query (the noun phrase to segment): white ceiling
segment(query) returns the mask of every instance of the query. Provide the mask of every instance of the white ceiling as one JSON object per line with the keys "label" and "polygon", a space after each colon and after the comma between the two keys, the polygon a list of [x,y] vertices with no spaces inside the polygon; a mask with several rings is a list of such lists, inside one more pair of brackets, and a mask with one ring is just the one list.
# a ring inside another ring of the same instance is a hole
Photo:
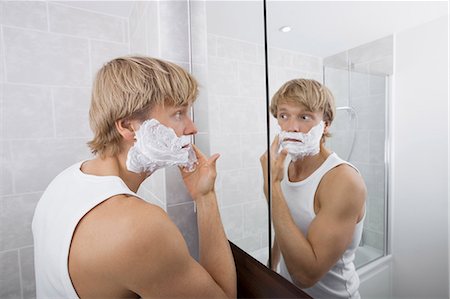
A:
{"label": "white ceiling", "polygon": [[[267,5],[268,33],[268,46],[287,49],[321,57],[326,57],[340,52],[416,26],[448,14],[448,1],[272,1],[268,0]],[[261,1],[211,1],[207,3],[208,32],[263,44],[263,10]],[[286,25],[292,26],[292,31],[288,33],[282,33],[277,29]]]}

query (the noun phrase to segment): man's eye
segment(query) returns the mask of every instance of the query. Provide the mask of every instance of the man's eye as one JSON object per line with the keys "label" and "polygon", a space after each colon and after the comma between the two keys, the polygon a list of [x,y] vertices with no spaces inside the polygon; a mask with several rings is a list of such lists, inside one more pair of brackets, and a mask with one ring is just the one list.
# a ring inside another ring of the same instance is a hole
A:
{"label": "man's eye", "polygon": [[281,114],[280,113],[279,118],[284,119],[288,118],[287,117],[287,115],[285,114]]}
{"label": "man's eye", "polygon": [[183,113],[181,111],[177,111],[175,114],[175,118],[178,119],[180,119],[182,117]]}
{"label": "man's eye", "polygon": [[302,115],[300,118],[303,120],[311,120],[311,117],[308,115]]}

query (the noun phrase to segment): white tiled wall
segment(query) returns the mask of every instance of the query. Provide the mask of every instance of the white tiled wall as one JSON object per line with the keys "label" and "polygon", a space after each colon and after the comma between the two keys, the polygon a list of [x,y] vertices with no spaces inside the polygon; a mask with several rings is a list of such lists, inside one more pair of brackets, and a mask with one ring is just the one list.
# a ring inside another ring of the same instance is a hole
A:
{"label": "white tiled wall", "polygon": [[129,53],[128,19],[101,14],[68,6],[64,4],[44,1],[1,1],[0,9],[0,170],[0,298],[35,298],[35,290],[31,222],[35,206],[43,191],[54,177],[66,167],[80,160],[89,158],[90,154],[86,143],[91,137],[88,121],[88,112],[93,74],[102,64],[111,58]]}
{"label": "white tiled wall", "polygon": [[[217,163],[218,175],[216,188],[220,203],[220,209],[226,232],[229,239],[248,252],[260,258],[261,262],[266,263],[268,251],[263,252],[261,260],[261,251],[268,247],[268,216],[267,203],[263,193],[263,182],[259,158],[266,151],[267,145],[266,111],[264,53],[262,44],[251,43],[209,33],[207,37],[208,55],[208,84],[209,126],[211,153],[218,152],[223,154]],[[320,58],[279,49],[271,48],[269,52],[270,96],[287,80],[303,77],[322,80],[322,59]]]}

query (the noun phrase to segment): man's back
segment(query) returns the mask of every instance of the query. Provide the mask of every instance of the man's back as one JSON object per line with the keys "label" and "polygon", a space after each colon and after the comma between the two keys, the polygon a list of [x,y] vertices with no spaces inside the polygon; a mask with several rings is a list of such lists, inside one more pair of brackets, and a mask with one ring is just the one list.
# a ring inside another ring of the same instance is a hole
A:
{"label": "man's back", "polygon": [[[139,264],[145,261],[151,261],[146,266],[155,270],[160,268],[157,247],[161,242],[158,222],[169,221],[161,209],[133,196],[116,195],[101,203],[84,216],[79,223],[74,233],[70,249],[68,264],[70,276],[75,289],[80,297],[127,298],[140,297],[132,290],[131,283],[127,280],[133,280]],[[148,284],[152,284],[151,277],[147,276]]]}
{"label": "man's back", "polygon": [[83,174],[80,169],[81,163],[77,163],[65,170],[54,179],[43,194],[36,208],[32,224],[34,237],[37,292],[37,297],[77,297],[72,285],[67,265],[72,236],[80,220],[95,207],[107,199],[120,194],[134,195],[120,178],[112,176],[100,177]]}
{"label": "man's back", "polygon": [[[115,298],[150,297],[226,297],[224,291],[204,268],[190,256],[187,246],[179,230],[162,209],[137,197],[118,176],[108,175],[100,176],[83,173],[80,168],[83,163],[77,163],[64,171],[53,180],[38,203],[33,221],[37,291],[37,298],[63,298],[92,297]],[[215,199],[208,199],[208,206],[218,213]],[[204,263],[210,264],[209,259],[205,259]],[[216,232],[210,234],[215,237]]]}

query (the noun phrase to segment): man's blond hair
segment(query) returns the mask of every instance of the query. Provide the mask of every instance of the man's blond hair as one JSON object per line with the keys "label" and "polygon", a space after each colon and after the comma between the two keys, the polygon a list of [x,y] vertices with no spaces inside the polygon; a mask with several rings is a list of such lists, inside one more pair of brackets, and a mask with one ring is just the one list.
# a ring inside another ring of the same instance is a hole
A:
{"label": "man's blond hair", "polygon": [[[278,107],[279,104],[289,102],[303,105],[309,111],[314,112],[323,111],[323,120],[330,126],[335,117],[335,105],[334,98],[330,90],[325,86],[315,80],[309,79],[294,79],[284,83],[274,95],[271,102],[270,110],[273,116],[277,119]],[[325,134],[324,137],[329,137],[331,134]]]}
{"label": "man's blond hair", "polygon": [[115,126],[115,121],[123,119],[144,121],[149,115],[150,110],[158,104],[179,106],[191,103],[196,99],[198,91],[196,80],[187,72],[176,64],[153,58],[140,56],[119,57],[105,64],[98,72],[93,84],[92,97],[89,113],[90,125],[95,137],[88,144],[92,152],[101,156],[113,156],[119,153],[121,137]]}

